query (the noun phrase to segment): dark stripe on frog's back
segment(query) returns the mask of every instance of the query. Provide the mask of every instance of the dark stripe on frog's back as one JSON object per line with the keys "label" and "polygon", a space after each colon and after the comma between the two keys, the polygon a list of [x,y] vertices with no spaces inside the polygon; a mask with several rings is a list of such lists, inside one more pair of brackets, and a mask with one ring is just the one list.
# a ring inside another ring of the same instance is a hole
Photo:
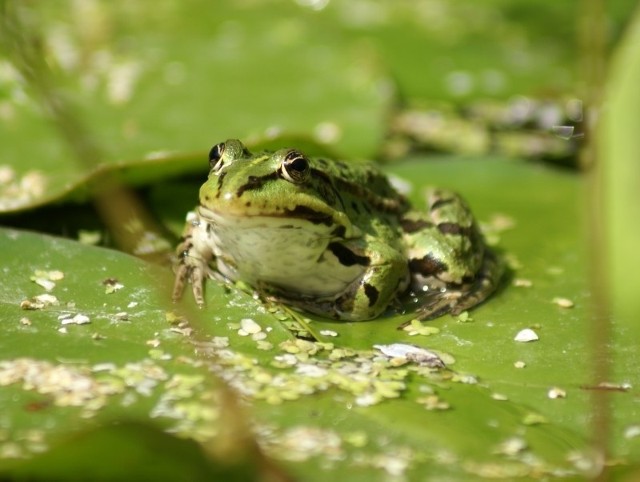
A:
{"label": "dark stripe on frog's back", "polygon": [[451,222],[443,222],[437,225],[438,230],[443,234],[448,235],[460,235],[470,237],[474,234],[473,231],[473,227],[465,226],[461,226],[460,224]]}
{"label": "dark stripe on frog's back", "polygon": [[439,209],[446,206],[454,203],[458,201],[454,198],[442,198],[437,200],[428,208],[432,211]]}
{"label": "dark stripe on frog's back", "polygon": [[409,268],[412,273],[418,273],[424,276],[433,276],[446,271],[448,268],[447,264],[442,261],[435,258],[431,253],[428,253],[421,258],[411,258],[409,261]]}
{"label": "dark stripe on frog's back", "polygon": [[412,219],[402,218],[400,221],[400,225],[402,229],[405,233],[411,234],[428,228],[433,228],[434,224],[426,220],[422,219]]}
{"label": "dark stripe on frog's back", "polygon": [[473,238],[476,234],[477,230],[475,226],[463,226],[458,223],[450,222],[442,222],[438,224],[434,224],[431,222],[421,219],[413,219],[401,218],[400,223],[401,227],[405,233],[412,234],[425,229],[429,229],[435,226],[443,235],[459,235]]}
{"label": "dark stripe on frog's back", "polygon": [[[342,161],[331,161],[316,157],[312,162],[312,178],[321,179],[335,187],[335,191],[341,199],[346,192],[360,201],[355,204],[351,202],[350,206],[355,212],[360,212],[360,208],[370,214],[370,208],[380,211],[393,214],[400,214],[406,211],[409,207],[406,199],[393,188],[384,174],[365,165],[359,165],[355,163],[348,164]],[[330,165],[335,172],[329,176],[322,168],[326,170]],[[358,178],[354,180],[350,179],[355,174]],[[379,189],[380,193],[374,192]],[[342,205],[347,208],[343,201]]]}

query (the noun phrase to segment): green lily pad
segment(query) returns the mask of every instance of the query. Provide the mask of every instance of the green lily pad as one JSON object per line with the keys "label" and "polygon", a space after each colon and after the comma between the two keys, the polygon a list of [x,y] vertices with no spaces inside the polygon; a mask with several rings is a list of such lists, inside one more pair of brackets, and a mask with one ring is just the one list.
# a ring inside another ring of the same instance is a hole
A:
{"label": "green lily pad", "polygon": [[[291,339],[288,326],[301,316],[261,305],[247,294],[208,282],[206,310],[194,313],[189,295],[176,307],[167,307],[171,274],[169,268],[154,268],[124,254],[25,232],[1,230],[9,284],[3,285],[1,309],[6,329],[1,348],[6,378],[18,362],[37,372],[60,372],[103,390],[104,378],[118,390],[80,409],[39,386],[24,385],[24,378],[0,388],[0,397],[11,419],[3,447],[27,455],[39,446],[30,442],[34,430],[45,450],[60,434],[82,429],[123,414],[205,442],[217,432],[217,404],[207,405],[217,383],[207,377],[210,369],[217,373],[250,403],[258,445],[304,480],[322,480],[331,472],[351,474],[355,480],[375,480],[387,473],[447,473],[457,477],[490,474],[506,476],[569,473],[584,474],[595,468],[588,451],[590,399],[596,387],[589,366],[589,295],[585,280],[584,248],[577,199],[584,190],[580,179],[569,173],[501,160],[463,160],[427,164],[419,160],[394,168],[394,174],[421,185],[431,183],[457,189],[467,197],[500,253],[511,262],[513,274],[499,293],[464,318],[442,317],[422,325],[437,328],[412,334],[397,327],[411,315],[390,316],[364,323],[337,323],[310,316],[306,322],[321,343]],[[627,438],[635,408],[627,386],[636,376],[631,361],[618,364],[615,378],[608,380],[615,404],[616,450],[638,457],[633,437]],[[373,346],[405,342],[434,350],[449,366],[445,371],[385,359]],[[34,311],[21,309],[20,304],[47,290],[42,278],[55,284],[50,291],[61,304]],[[518,343],[513,337],[525,327],[537,331],[539,341]],[[632,336],[616,346],[616,354],[634,354]],[[173,200],[152,196],[160,213]],[[79,314],[88,316],[90,323],[67,322]],[[421,195],[417,187],[411,196],[419,203]],[[119,312],[128,312],[127,319],[118,319]]]}

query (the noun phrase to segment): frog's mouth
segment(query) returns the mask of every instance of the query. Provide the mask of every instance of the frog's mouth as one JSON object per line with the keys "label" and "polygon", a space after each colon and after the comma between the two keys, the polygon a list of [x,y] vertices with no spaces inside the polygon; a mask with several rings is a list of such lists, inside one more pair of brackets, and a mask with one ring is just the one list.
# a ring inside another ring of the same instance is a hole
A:
{"label": "frog's mouth", "polygon": [[[269,223],[273,228],[275,224],[280,224],[284,227],[297,220],[296,224],[310,224],[318,227],[322,231],[328,231],[336,225],[335,221],[331,214],[320,212],[304,206],[299,205],[292,209],[283,209],[282,211],[276,212],[250,214],[244,213],[220,212],[201,206],[198,209],[201,216],[211,222],[222,226],[242,224],[242,220],[247,220],[248,224],[255,224],[256,222]],[[278,219],[281,223],[276,223]]]}

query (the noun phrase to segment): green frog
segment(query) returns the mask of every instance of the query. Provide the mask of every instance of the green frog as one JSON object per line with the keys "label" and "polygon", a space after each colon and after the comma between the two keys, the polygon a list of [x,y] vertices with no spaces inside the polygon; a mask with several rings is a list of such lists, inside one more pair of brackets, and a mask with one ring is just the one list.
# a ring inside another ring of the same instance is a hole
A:
{"label": "green frog", "polygon": [[186,282],[191,283],[196,304],[204,306],[203,287],[206,279],[212,277],[247,283],[264,298],[275,300],[327,317],[347,321],[369,320],[380,316],[405,293],[412,292],[426,301],[417,310],[420,319],[432,318],[448,312],[458,314],[485,300],[496,288],[502,273],[501,264],[485,244],[476,222],[464,200],[452,191],[431,188],[427,194],[427,212],[412,209],[406,198],[394,189],[388,178],[372,164],[358,164],[307,156],[295,148],[252,154],[239,140],[231,139],[212,147],[209,155],[210,173],[199,194],[199,207],[187,216],[187,224],[179,246],[173,300],[181,298]]}

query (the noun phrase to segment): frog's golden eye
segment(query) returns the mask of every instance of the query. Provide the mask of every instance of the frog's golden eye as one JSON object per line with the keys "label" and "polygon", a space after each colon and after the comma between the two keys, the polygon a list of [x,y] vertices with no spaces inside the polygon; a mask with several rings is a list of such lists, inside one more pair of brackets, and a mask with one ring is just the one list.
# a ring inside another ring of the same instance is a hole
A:
{"label": "frog's golden eye", "polygon": [[310,167],[308,159],[301,153],[295,150],[290,150],[284,157],[281,167],[282,176],[287,180],[294,183],[300,183],[304,182],[308,179],[310,172]]}
{"label": "frog's golden eye", "polygon": [[212,147],[209,153],[209,164],[211,169],[218,171],[222,167],[223,163],[221,162],[222,158],[225,148],[225,143],[218,143]]}

